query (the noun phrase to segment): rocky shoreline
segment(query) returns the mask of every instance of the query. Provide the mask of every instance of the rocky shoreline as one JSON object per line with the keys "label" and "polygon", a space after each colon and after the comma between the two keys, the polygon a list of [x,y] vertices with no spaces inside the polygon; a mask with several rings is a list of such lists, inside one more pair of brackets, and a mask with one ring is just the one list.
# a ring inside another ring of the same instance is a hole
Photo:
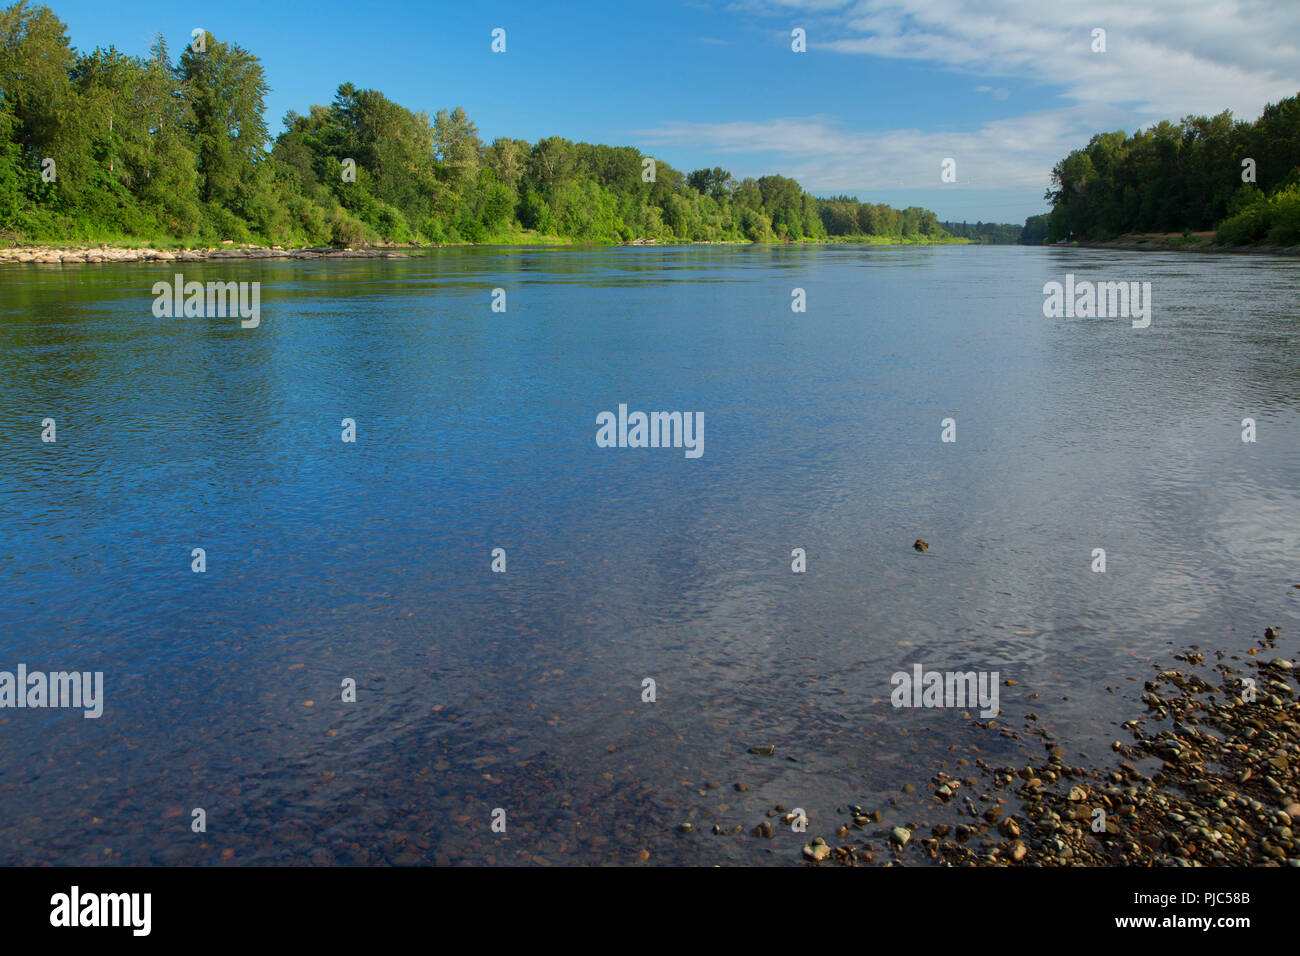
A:
{"label": "rocky shoreline", "polygon": [[313,259],[407,258],[406,254],[383,248],[352,248],[314,247],[295,249],[267,247],[223,245],[219,247],[177,250],[103,246],[58,248],[38,246],[24,246],[0,249],[0,263],[63,264],[88,263],[276,259],[308,260]]}
{"label": "rocky shoreline", "polygon": [[[1247,669],[1241,671],[1217,651],[1212,666],[1198,649],[1175,655],[1180,667],[1161,669],[1144,687],[1145,714],[1121,725],[1133,740],[1112,742],[1113,765],[1085,767],[1066,764],[1064,749],[1050,731],[1031,730],[1042,737],[1045,758],[1018,766],[991,766],[978,757],[964,779],[938,772],[928,783],[938,816],[940,804],[958,812],[967,822],[930,824],[913,820],[881,828],[882,811],[853,806],[842,809],[850,819],[836,831],[837,842],[818,837],[802,849],[806,864],[899,865],[929,861],[941,865],[1007,866],[1300,866],[1300,698],[1294,685],[1295,662],[1276,653],[1277,629],[1270,627],[1248,655]],[[990,730],[1002,730],[995,720],[976,724]],[[1197,673],[1211,667],[1217,674]]]}
{"label": "rocky shoreline", "polygon": [[[338,248],[329,246],[297,248],[222,245],[217,247],[175,250],[119,247],[103,244],[87,247],[58,247],[31,245],[0,248],[0,263],[55,264],[130,262],[277,259],[309,260],[323,259],[408,258],[408,254],[394,250],[400,248],[436,248],[440,246],[369,246]],[[1209,241],[1189,242],[1180,238],[1131,238],[1071,243],[1069,247],[1139,251],[1183,251],[1227,254],[1300,255],[1300,246],[1218,246]],[[624,246],[730,245],[751,245],[748,240],[723,241],[665,242],[640,238],[619,243]],[[869,243],[876,246],[891,243]]]}

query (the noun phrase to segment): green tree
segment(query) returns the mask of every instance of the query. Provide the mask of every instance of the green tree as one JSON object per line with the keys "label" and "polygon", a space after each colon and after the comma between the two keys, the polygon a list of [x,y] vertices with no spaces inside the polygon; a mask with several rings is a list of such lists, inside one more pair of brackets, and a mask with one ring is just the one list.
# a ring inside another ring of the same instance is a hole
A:
{"label": "green tree", "polygon": [[251,193],[259,182],[256,167],[263,161],[268,134],[262,115],[268,86],[259,59],[236,44],[221,42],[205,31],[203,52],[197,52],[192,44],[186,47],[179,60],[182,90],[189,107],[187,130],[197,158],[199,196],[202,202],[218,206],[237,215],[248,213],[256,201]]}
{"label": "green tree", "polygon": [[456,107],[453,111],[440,110],[436,115],[433,127],[433,143],[436,154],[446,171],[447,178],[458,187],[476,179],[482,162],[482,144],[477,134],[477,129],[462,108]]}

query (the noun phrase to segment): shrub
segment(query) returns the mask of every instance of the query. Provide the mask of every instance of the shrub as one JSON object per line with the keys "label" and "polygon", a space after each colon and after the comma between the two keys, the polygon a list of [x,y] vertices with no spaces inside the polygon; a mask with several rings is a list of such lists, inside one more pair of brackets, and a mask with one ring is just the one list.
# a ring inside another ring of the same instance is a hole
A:
{"label": "shrub", "polygon": [[1270,200],[1271,217],[1267,237],[1270,242],[1281,245],[1300,244],[1300,187],[1292,187],[1275,194]]}
{"label": "shrub", "polygon": [[340,207],[336,207],[331,213],[329,222],[330,228],[330,244],[337,246],[351,246],[363,240],[366,232],[364,223],[349,214]]}

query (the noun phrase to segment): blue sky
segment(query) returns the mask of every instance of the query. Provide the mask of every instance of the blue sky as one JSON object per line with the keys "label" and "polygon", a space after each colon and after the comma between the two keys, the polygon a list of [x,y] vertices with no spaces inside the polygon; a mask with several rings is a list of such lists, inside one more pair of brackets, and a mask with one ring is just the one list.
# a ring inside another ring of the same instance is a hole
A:
{"label": "blue sky", "polygon": [[[533,141],[546,135],[637,147],[683,170],[720,165],[739,177],[775,172],[793,176],[816,195],[847,193],[871,201],[931,207],[941,219],[1016,222],[1044,210],[1051,165],[1094,133],[1231,108],[1236,116],[1254,119],[1265,103],[1300,92],[1300,2],[1256,0],[770,0],[654,2],[338,2],[104,3],[100,0],[51,0],[79,50],[111,45],[142,56],[160,31],[177,53],[198,26],[259,56],[273,91],[267,101],[268,126],[278,134],[284,112],[329,102],[341,81],[371,88],[414,110],[464,107],[486,142],[503,134]],[[491,53],[491,30],[506,29],[506,54]],[[940,183],[943,159],[957,161],[957,183]],[[806,30],[808,52],[791,51],[791,30]],[[1092,51],[1094,28],[1106,29],[1106,52]]]}

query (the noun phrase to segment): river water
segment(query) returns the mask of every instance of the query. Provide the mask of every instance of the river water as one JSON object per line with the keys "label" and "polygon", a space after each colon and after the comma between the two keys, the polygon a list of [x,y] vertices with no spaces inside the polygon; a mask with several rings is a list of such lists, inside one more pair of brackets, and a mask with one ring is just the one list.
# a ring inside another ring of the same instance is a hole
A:
{"label": "river water", "polygon": [[[904,669],[997,673],[1001,728],[1048,727],[1078,760],[1104,753],[1156,664],[1190,645],[1241,652],[1266,625],[1300,626],[1300,263],[1292,259],[1005,247],[441,248],[406,259],[7,267],[0,282],[0,670],[103,672],[102,717],[69,708],[0,708],[0,863],[130,863],[777,863],[795,862],[810,835],[831,836],[846,802],[886,808],[886,822],[928,822],[925,782],[959,752],[998,761],[1042,744],[982,726],[971,708],[894,708],[890,676]],[[1126,318],[1046,318],[1043,285],[1075,280],[1151,282],[1151,326],[1138,329]],[[155,317],[153,283],[184,279],[260,282],[260,325],[245,329],[234,317]],[[703,415],[703,449],[599,447],[597,415],[620,408]],[[808,834],[713,835],[712,826],[752,828],[777,804],[807,811]]]}

